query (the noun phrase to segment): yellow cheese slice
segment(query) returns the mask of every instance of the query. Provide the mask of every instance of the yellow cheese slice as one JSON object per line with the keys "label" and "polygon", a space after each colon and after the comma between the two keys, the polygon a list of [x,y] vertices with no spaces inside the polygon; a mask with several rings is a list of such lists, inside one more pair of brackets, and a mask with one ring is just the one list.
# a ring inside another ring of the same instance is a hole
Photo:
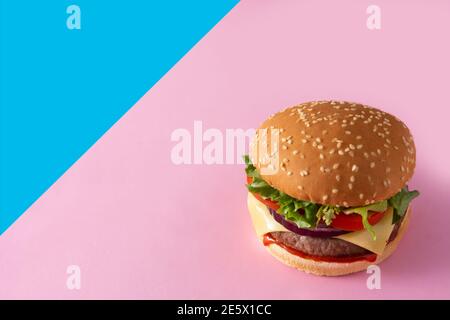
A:
{"label": "yellow cheese slice", "polygon": [[379,255],[382,254],[386,246],[387,242],[394,227],[392,223],[393,213],[392,207],[389,207],[384,216],[376,225],[372,226],[372,228],[376,235],[376,240],[374,240],[371,234],[366,230],[357,231],[341,235],[336,237],[364,248]]}
{"label": "yellow cheese slice", "polygon": [[[373,239],[370,233],[366,230],[357,231],[338,236],[336,237],[364,248],[377,254],[381,255],[383,252],[394,226],[392,223],[393,210],[390,206],[383,218],[377,224],[372,227],[376,235],[376,240]],[[253,196],[251,193],[248,193],[247,205],[250,213],[257,236],[262,241],[264,234],[271,232],[284,231],[291,232],[275,220],[270,213],[267,207]]]}
{"label": "yellow cheese slice", "polygon": [[281,231],[286,231],[291,232],[275,220],[271,214],[266,206],[254,197],[252,193],[249,192],[247,202],[248,207],[253,223],[258,238],[262,241],[264,234],[272,232]]}

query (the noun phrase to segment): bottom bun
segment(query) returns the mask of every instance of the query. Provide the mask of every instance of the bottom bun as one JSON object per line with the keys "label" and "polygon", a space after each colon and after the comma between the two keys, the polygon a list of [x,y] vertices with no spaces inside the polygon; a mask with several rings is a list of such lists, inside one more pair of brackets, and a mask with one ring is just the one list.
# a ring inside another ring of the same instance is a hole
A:
{"label": "bottom bun", "polygon": [[292,254],[276,244],[273,244],[266,246],[267,250],[276,258],[283,263],[290,266],[308,273],[324,276],[340,276],[366,270],[368,266],[380,263],[391,255],[396,249],[406,230],[407,229],[411,213],[410,214],[411,209],[409,208],[400,226],[397,234],[394,240],[387,245],[382,255],[377,257],[376,261],[372,262],[366,261],[364,260],[347,263],[325,262],[302,258],[296,255]]}

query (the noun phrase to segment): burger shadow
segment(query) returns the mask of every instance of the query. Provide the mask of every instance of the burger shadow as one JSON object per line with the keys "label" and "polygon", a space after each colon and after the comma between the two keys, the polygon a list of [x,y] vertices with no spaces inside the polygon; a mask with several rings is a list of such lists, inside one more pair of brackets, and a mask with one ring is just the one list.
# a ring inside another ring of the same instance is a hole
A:
{"label": "burger shadow", "polygon": [[410,190],[416,189],[420,192],[420,196],[412,201],[412,213],[408,229],[400,243],[398,248],[392,256],[381,265],[383,271],[393,275],[399,273],[403,277],[416,277],[422,274],[430,275],[444,272],[447,274],[450,267],[450,256],[449,252],[450,244],[450,232],[446,229],[450,224],[450,214],[446,211],[450,206],[450,198],[447,191],[450,186],[450,184],[439,177],[430,173],[426,168],[416,168],[415,177],[408,183]]}

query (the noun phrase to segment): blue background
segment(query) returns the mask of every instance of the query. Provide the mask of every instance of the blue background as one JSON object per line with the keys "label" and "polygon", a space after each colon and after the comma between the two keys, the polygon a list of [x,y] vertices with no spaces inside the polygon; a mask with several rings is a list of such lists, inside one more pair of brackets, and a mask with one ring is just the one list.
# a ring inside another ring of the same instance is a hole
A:
{"label": "blue background", "polygon": [[[0,235],[109,128],[143,95],[197,42],[236,4],[236,0],[174,1],[110,1],[104,0],[44,1],[0,0],[0,161]],[[67,18],[66,7],[76,3],[81,9],[81,30],[69,30],[66,25]]]}

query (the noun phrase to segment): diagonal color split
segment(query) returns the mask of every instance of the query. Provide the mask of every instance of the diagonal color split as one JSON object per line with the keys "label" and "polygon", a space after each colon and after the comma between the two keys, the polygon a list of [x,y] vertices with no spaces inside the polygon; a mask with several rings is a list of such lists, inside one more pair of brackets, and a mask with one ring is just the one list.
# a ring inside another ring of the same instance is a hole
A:
{"label": "diagonal color split", "polygon": [[103,0],[90,1],[80,0],[75,3],[81,8],[82,30],[68,30],[66,26],[66,9],[73,1],[12,1],[0,0],[1,21],[0,52],[0,122],[0,235],[59,177],[197,42],[209,30],[236,4],[237,0],[188,2],[182,1],[150,1],[114,2]]}

